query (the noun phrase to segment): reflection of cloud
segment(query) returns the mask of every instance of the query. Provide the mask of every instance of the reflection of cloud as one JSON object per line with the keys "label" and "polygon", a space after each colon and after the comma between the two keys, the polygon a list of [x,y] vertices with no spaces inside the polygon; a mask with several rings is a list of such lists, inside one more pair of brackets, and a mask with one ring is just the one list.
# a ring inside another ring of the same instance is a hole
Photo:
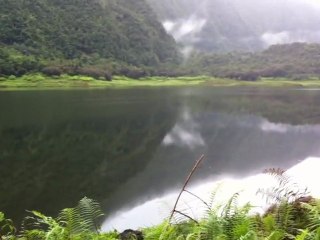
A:
{"label": "reflection of cloud", "polygon": [[166,135],[163,141],[164,146],[165,145],[175,145],[173,144],[181,145],[185,145],[191,148],[193,148],[197,146],[202,146],[204,145],[204,141],[199,133],[193,130],[190,130],[183,126],[176,125],[168,135]]}
{"label": "reflection of cloud", "polygon": [[181,120],[181,121],[176,124],[173,128],[164,138],[162,143],[165,145],[171,145],[186,146],[192,149],[198,146],[202,146],[206,145],[198,129],[199,128],[198,126],[193,119],[188,110],[186,110],[182,113]]}
{"label": "reflection of cloud", "polygon": [[[211,197],[211,192],[217,190],[214,200],[214,206],[224,206],[233,194],[239,193],[238,204],[240,206],[250,202],[254,207],[252,212],[258,212],[262,213],[267,207],[266,199],[261,196],[256,194],[258,189],[265,189],[276,186],[277,182],[275,178],[269,175],[259,174],[242,179],[236,179],[221,177],[221,181],[207,182],[188,189],[202,199],[208,202]],[[172,193],[163,197],[154,199],[131,209],[132,210],[120,212],[109,218],[104,222],[102,229],[105,231],[112,230],[113,227],[121,231],[128,228],[136,228],[149,226],[161,223],[169,214],[177,197],[177,193]],[[293,182],[298,184],[303,190],[306,186],[313,197],[320,197],[320,191],[318,185],[320,178],[318,171],[320,167],[320,158],[310,157],[300,163],[289,169],[286,173],[292,178]],[[206,209],[203,203],[196,198],[184,192],[177,209],[197,219],[204,215]],[[160,207],[166,205],[166,209]]]}
{"label": "reflection of cloud", "polygon": [[291,132],[308,133],[306,132],[315,133],[320,133],[320,125],[294,125],[278,123],[273,123],[263,118],[259,126],[260,129],[265,132],[271,132],[284,133]]}
{"label": "reflection of cloud", "polygon": [[265,132],[273,132],[286,133],[288,130],[288,125],[284,124],[278,124],[270,122],[266,120],[262,122],[260,126],[261,130]]}

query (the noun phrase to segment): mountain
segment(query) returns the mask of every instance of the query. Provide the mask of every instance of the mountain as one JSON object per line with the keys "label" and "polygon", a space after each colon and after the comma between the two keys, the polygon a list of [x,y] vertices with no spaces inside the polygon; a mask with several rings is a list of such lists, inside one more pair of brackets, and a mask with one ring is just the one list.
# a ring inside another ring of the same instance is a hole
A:
{"label": "mountain", "polygon": [[271,45],[268,49],[253,53],[236,52],[232,53],[212,53],[206,54],[200,53],[192,54],[186,62],[184,68],[197,74],[203,73],[217,77],[229,78],[241,80],[248,80],[252,81],[257,80],[261,77],[274,78],[290,78],[295,80],[312,79],[319,79],[320,73],[320,44],[314,43],[290,43],[292,44]]}
{"label": "mountain", "polygon": [[[0,0],[0,54],[3,60],[7,55],[32,56],[38,59],[53,60],[86,58],[88,62],[102,58],[137,66],[143,65],[156,66],[161,63],[178,61],[178,54],[174,39],[168,35],[152,10],[144,0]],[[0,63],[0,70],[4,68]]]}
{"label": "mountain", "polygon": [[161,1],[153,0],[147,0],[156,12],[168,32],[172,34],[176,40],[186,47],[199,49],[204,51],[223,52],[230,52],[235,50],[246,51],[251,51],[260,50],[275,44],[284,44],[296,42],[320,42],[320,3],[312,0],[307,1],[303,0],[262,0],[258,1],[252,0],[165,0]]}

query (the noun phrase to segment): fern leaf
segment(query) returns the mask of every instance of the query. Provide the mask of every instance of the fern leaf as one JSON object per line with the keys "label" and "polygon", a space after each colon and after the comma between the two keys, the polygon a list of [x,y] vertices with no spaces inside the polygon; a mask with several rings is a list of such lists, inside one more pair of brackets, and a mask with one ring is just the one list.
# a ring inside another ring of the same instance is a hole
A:
{"label": "fern leaf", "polygon": [[303,240],[307,239],[308,235],[309,237],[309,232],[306,228],[306,230],[302,230],[302,231],[299,235],[295,237],[295,240]]}
{"label": "fern leaf", "polygon": [[99,219],[103,214],[99,204],[93,200],[85,197],[79,201],[78,205],[74,208],[67,208],[62,210],[59,215],[59,222],[65,226],[70,235],[75,235],[87,232],[92,232],[96,233],[100,230]]}
{"label": "fern leaf", "polygon": [[243,236],[240,237],[239,240],[256,240],[257,238],[256,233],[254,231],[250,231],[248,232]]}

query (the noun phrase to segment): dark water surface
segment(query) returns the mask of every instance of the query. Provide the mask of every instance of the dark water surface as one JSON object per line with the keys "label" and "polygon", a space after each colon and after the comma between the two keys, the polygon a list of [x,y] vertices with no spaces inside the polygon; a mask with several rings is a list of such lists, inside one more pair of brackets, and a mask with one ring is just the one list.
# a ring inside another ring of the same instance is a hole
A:
{"label": "dark water surface", "polygon": [[0,210],[19,222],[26,214],[25,210],[38,210],[51,215],[56,215],[60,209],[73,206],[85,195],[101,202],[106,214],[111,214],[119,209],[132,206],[179,188],[194,162],[201,154],[205,154],[206,160],[196,174],[194,182],[200,182],[205,179],[214,178],[222,174],[240,177],[260,172],[266,167],[275,167],[288,168],[309,156],[320,156],[320,91],[311,91],[234,88],[166,88],[160,89],[104,90],[51,91],[18,91],[0,92]]}

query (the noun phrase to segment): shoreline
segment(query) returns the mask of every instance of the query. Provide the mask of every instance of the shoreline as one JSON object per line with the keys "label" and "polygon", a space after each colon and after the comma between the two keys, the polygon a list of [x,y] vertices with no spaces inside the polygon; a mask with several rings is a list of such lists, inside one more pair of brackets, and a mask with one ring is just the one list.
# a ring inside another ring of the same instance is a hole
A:
{"label": "shoreline", "polygon": [[164,77],[149,77],[138,79],[132,79],[122,76],[114,76],[112,81],[100,80],[85,76],[74,76],[64,75],[52,77],[48,77],[41,74],[32,74],[19,77],[0,77],[0,91],[15,90],[55,90],[94,89],[108,89],[146,87],[182,87],[193,86],[216,87],[264,87],[279,88],[283,87],[290,88],[296,88],[307,89],[311,88],[315,89],[320,88],[320,79],[293,80],[286,78],[265,78],[255,81],[246,81],[231,79],[216,78],[208,76],[202,76]]}

